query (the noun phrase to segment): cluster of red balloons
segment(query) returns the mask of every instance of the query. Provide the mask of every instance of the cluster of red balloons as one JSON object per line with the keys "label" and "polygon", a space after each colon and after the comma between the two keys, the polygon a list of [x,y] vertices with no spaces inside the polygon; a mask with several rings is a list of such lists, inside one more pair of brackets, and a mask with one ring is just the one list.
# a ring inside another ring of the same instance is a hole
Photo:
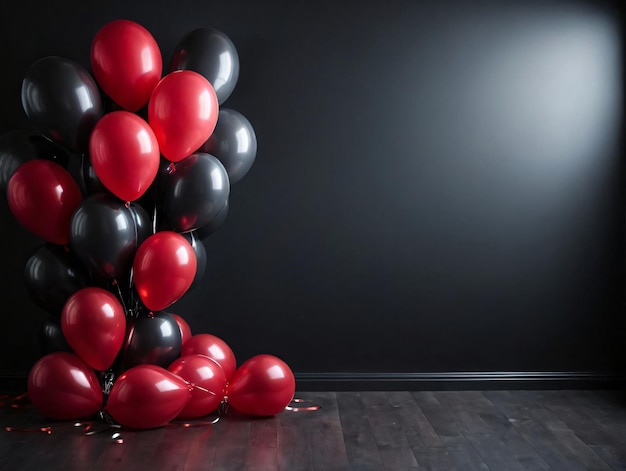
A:
{"label": "cluster of red balloons", "polygon": [[103,26],[94,37],[91,49],[91,74],[72,60],[50,56],[33,63],[22,83],[22,103],[27,116],[44,137],[19,131],[0,137],[0,191],[5,192],[11,212],[24,227],[47,241],[28,261],[25,272],[28,292],[36,303],[51,314],[44,334],[49,351],[30,370],[27,392],[36,408],[53,419],[76,419],[104,410],[125,427],[149,428],[163,425],[176,417],[191,418],[208,415],[225,400],[240,412],[253,415],[272,415],[282,411],[292,398],[296,387],[292,371],[280,358],[258,354],[238,367],[233,352],[224,341],[210,334],[192,335],[188,324],[179,316],[163,311],[182,297],[202,277],[207,257],[202,242],[226,218],[230,185],[245,176],[256,156],[256,138],[250,123],[241,113],[220,106],[232,92],[239,73],[238,55],[231,40],[215,29],[198,29],[187,35],[177,47],[164,77],[161,53],[155,38],[142,26],[129,20],[115,20]]}
{"label": "cluster of red balloons", "polygon": [[[159,427],[178,417],[186,419],[203,417],[215,411],[224,400],[240,413],[257,416],[270,416],[281,412],[292,400],[295,390],[295,379],[289,366],[275,355],[263,354],[252,357],[237,368],[234,353],[223,340],[211,334],[196,334],[183,343],[183,354],[166,369],[154,364],[141,364],[125,370],[114,382],[104,405],[102,387],[92,365],[94,357],[80,348],[75,353],[57,352],[44,356],[31,369],[28,379],[28,394],[34,406],[48,417],[65,420],[86,417],[103,410],[124,426],[140,429]],[[84,340],[74,339],[80,345],[84,345]],[[183,328],[190,329],[182,320]]]}

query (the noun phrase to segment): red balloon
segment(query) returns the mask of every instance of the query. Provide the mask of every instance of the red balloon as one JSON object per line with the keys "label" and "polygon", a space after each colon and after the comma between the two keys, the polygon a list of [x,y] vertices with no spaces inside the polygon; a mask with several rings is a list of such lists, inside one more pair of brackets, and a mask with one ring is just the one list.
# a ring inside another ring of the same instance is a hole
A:
{"label": "red balloon", "polygon": [[85,363],[75,355],[67,352],[56,352],[45,356],[36,362],[29,372],[28,381],[28,395],[35,408],[45,415],[50,418],[63,420],[76,419],[90,416],[100,410],[103,400],[102,391],[94,371]]}
{"label": "red balloon", "polygon": [[125,201],[133,201],[143,195],[155,178],[159,168],[160,156],[157,140],[148,123],[135,114],[125,111],[115,111],[104,116],[95,126],[90,136],[89,145],[90,158],[95,172],[103,184],[114,194]]}
{"label": "red balloon", "polygon": [[181,332],[181,346],[188,340],[192,337],[192,332],[190,327],[186,321],[180,316],[172,313],[170,314],[176,321]]}
{"label": "red balloon", "polygon": [[16,218],[24,227],[38,236],[52,243],[62,245],[68,244],[70,239],[70,230],[72,215],[82,200],[82,194],[77,184],[66,170],[59,165],[47,160],[37,159],[23,163],[15,172],[9,181],[7,188],[7,197],[10,210]]}
{"label": "red balloon", "polygon": [[192,336],[182,347],[181,356],[197,354],[203,355],[213,359],[221,366],[228,381],[232,377],[236,369],[236,361],[235,356],[231,348],[227,345],[225,341],[220,338],[210,334],[203,333]]}
{"label": "red balloon", "polygon": [[295,379],[291,370],[285,362],[274,356],[265,354],[252,357],[241,365],[230,382],[227,391],[228,404],[241,413],[257,416],[271,416],[283,411],[292,399],[295,391]]}
{"label": "red balloon", "polygon": [[104,25],[95,36],[91,48],[91,64],[93,75],[106,94],[122,107],[131,111],[137,111],[147,103],[153,90],[161,78],[162,70],[162,57],[157,43],[147,29],[137,23],[127,20],[116,20]]}
{"label": "red balloon", "polygon": [[197,263],[194,250],[185,238],[180,234],[169,231],[163,231],[150,236],[141,244],[136,253],[133,265],[133,270],[136,289],[145,306],[152,311],[161,311],[172,304],[185,294],[191,285],[196,273]]}
{"label": "red balloon", "polygon": [[172,162],[177,162],[192,154],[210,137],[214,130],[217,122],[219,111],[216,93],[208,80],[201,75],[190,70],[179,70],[166,75],[155,88],[150,100],[148,110],[148,120],[155,133],[162,155]]}
{"label": "red balloon", "polygon": [[178,416],[182,418],[195,418],[202,417],[216,410],[224,398],[227,379],[221,366],[214,360],[203,355],[188,355],[180,358],[173,362],[168,368],[169,371],[179,376],[191,384],[192,388],[191,398],[185,407]]}
{"label": "red balloon", "polygon": [[126,328],[126,321],[124,309],[116,297],[111,293],[103,289],[95,287],[87,287],[75,292],[65,303],[61,317],[61,325],[64,337],[74,352],[91,367],[97,370],[104,371],[112,365],[124,341]]}
{"label": "red balloon", "polygon": [[121,424],[128,427],[138,429],[156,428],[166,424],[176,417],[183,409],[191,397],[190,386],[180,377],[158,366],[143,364],[129,369],[116,379],[112,388],[105,409],[113,418]]}

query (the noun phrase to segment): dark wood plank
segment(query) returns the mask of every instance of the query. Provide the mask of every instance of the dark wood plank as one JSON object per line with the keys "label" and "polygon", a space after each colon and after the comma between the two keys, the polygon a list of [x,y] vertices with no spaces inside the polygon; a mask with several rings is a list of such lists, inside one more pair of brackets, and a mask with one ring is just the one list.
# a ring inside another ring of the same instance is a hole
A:
{"label": "dark wood plank", "polygon": [[203,471],[208,469],[212,469],[215,458],[215,447],[212,443],[212,438],[220,432],[216,429],[220,426],[219,422],[218,424],[197,428],[193,436],[187,439],[188,447],[188,454],[183,462],[185,471]]}
{"label": "dark wood plank", "polygon": [[383,392],[363,392],[360,394],[365,408],[366,416],[372,430],[374,438],[378,448],[381,459],[385,467],[392,469],[401,469],[419,466],[410,445],[410,443],[402,426],[397,419],[394,409],[391,404],[387,393]]}
{"label": "dark wood plank", "polygon": [[430,423],[409,392],[392,392],[388,394],[389,400],[396,419],[408,440],[410,446],[414,452],[421,450],[432,448],[442,448],[445,446]]}
{"label": "dark wood plank", "polygon": [[[447,459],[450,469],[484,469],[488,466],[477,452],[474,446],[470,443],[457,425],[455,416],[449,404],[440,402],[438,392],[412,392],[411,394],[430,423],[444,445],[447,452]],[[422,460],[427,467],[429,458],[428,455],[418,455],[418,461]]]}
{"label": "dark wood plank", "polygon": [[593,446],[593,445],[589,447],[605,462],[609,465],[615,470],[622,471],[626,471],[626,448],[617,448],[610,446]]}
{"label": "dark wood plank", "polygon": [[47,421],[32,408],[20,409],[0,408],[0,423],[20,428],[33,428],[52,424],[53,434],[0,431],[0,469],[40,470],[93,469],[160,469],[172,471],[223,470],[337,470],[383,471],[387,469],[498,470],[503,469],[626,470],[626,400],[621,392],[601,391],[459,391],[415,392],[397,391],[393,392],[344,392],[300,393],[303,398],[322,405],[322,410],[309,412],[284,412],[272,418],[260,419],[242,416],[231,410],[217,425],[197,422],[196,426],[185,427],[180,424],[144,431],[123,430],[124,444],[111,441],[110,431],[88,437],[70,422]]}
{"label": "dark wood plank", "polygon": [[337,392],[336,396],[346,450],[349,464],[356,469],[372,471],[383,469],[383,463],[366,413],[365,406],[358,392]]}
{"label": "dark wood plank", "polygon": [[271,417],[269,418],[259,418],[251,419],[250,424],[250,442],[246,454],[246,469],[250,471],[269,471],[278,469],[278,417]]}
{"label": "dark wood plank", "polygon": [[316,420],[317,415],[301,415],[282,413],[278,416],[277,433],[277,453],[278,469],[281,470],[299,469],[297,468],[312,470],[313,465],[310,438],[309,421]]}
{"label": "dark wood plank", "polygon": [[461,432],[473,434],[478,433],[494,433],[505,432],[511,429],[512,425],[501,411],[479,391],[468,391],[462,392],[452,391],[450,392],[438,392],[436,395],[442,405],[447,406],[451,411]]}
{"label": "dark wood plank", "polygon": [[212,436],[215,449],[215,457],[212,469],[216,471],[242,471],[246,470],[247,458],[247,450],[249,446],[250,438],[250,428],[251,418],[239,414],[235,411],[231,409],[221,420],[217,425],[221,426],[216,428],[216,433]]}
{"label": "dark wood plank", "polygon": [[309,393],[303,398],[321,406],[320,410],[305,412],[285,412],[285,415],[294,415],[303,420],[307,418],[314,420],[308,420],[310,436],[309,436],[314,470],[345,470],[349,468],[346,448],[344,442],[342,427],[337,402],[336,393],[332,392],[325,393]]}
{"label": "dark wood plank", "polygon": [[[579,470],[594,469],[610,469],[606,463],[602,461],[596,453],[584,443],[570,430],[551,430],[549,426],[538,421],[534,417],[548,417],[551,422],[554,417],[544,414],[535,413],[537,409],[542,408],[543,403],[539,404],[526,400],[526,406],[522,404],[517,395],[505,392],[485,393],[510,419],[511,423],[518,429],[520,433],[534,448],[543,459],[555,469]],[[547,403],[563,400],[553,396]]]}
{"label": "dark wood plank", "polygon": [[503,469],[514,471],[517,470],[547,470],[551,468],[526,440],[515,429],[504,433],[467,434],[467,438],[475,448],[477,452],[488,466],[489,468],[498,470]]}

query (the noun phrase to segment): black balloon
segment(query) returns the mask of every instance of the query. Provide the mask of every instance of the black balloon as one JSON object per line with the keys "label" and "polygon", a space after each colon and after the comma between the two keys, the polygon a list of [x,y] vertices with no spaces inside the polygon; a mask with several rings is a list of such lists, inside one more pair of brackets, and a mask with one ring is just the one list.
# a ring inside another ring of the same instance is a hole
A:
{"label": "black balloon", "polygon": [[95,171],[89,157],[83,154],[81,158],[81,182],[85,189],[86,195],[91,195],[99,193],[110,193],[109,191],[100,180]]}
{"label": "black balloon", "polygon": [[89,274],[80,261],[72,252],[60,246],[52,244],[46,244],[37,249],[26,263],[24,272],[27,291],[32,300],[40,307],[51,314],[60,315],[67,299],[78,290],[91,284]]}
{"label": "black balloon", "polygon": [[85,266],[103,278],[112,279],[122,279],[130,270],[137,247],[152,233],[150,219],[144,210],[139,206],[132,204],[127,208],[123,202],[112,196],[105,194],[97,194],[84,199],[73,215],[70,231],[70,245]]}
{"label": "black balloon", "polygon": [[170,71],[181,70],[191,70],[201,74],[212,84],[216,92],[219,104],[223,103],[231,94],[237,82],[239,74],[239,59],[237,51],[232,41],[223,32],[210,28],[195,29],[183,38],[176,47],[170,63]]}
{"label": "black balloon", "polygon": [[153,215],[157,204],[158,184],[160,176],[168,173],[170,166],[175,165],[170,161],[161,156],[158,172],[154,180],[143,195],[133,202],[138,204],[144,208],[149,215]]}
{"label": "black balloon", "polygon": [[162,311],[155,313],[151,316],[142,316],[129,320],[126,339],[122,351],[122,368],[127,369],[140,364],[153,364],[166,368],[180,356],[182,347],[181,331],[175,319],[171,314]]}
{"label": "black balloon", "polygon": [[197,264],[196,274],[192,283],[188,291],[194,288],[200,284],[204,275],[206,270],[207,258],[206,249],[201,241],[197,236],[195,232],[190,232],[182,235],[185,237],[192,247],[196,256]]}
{"label": "black balloon", "polygon": [[208,223],[192,232],[201,240],[205,240],[207,238],[217,230],[225,221],[227,217],[229,209],[229,205],[228,201],[226,201],[223,208],[219,211],[217,215]]}
{"label": "black balloon", "polygon": [[63,334],[60,319],[59,317],[50,316],[42,323],[39,333],[39,342],[40,352],[42,356],[56,352],[72,352],[71,348],[68,344]]}
{"label": "black balloon", "polygon": [[36,135],[28,131],[22,130],[15,130],[7,133],[0,137],[0,190],[5,196],[8,182],[19,166],[27,161],[35,159],[45,159],[50,160],[66,168],[70,160],[70,155],[58,145],[46,138],[40,135]]}
{"label": "black balloon", "polygon": [[21,92],[22,104],[26,114],[33,124],[46,136],[74,151],[84,151],[87,147],[90,132],[103,113],[102,101],[95,81],[85,69],[74,61],[60,57],[50,56],[39,60],[30,67],[23,81]]}
{"label": "black balloon", "polygon": [[213,155],[219,159],[224,166],[228,174],[230,183],[234,184],[245,176],[253,164],[256,157],[257,147],[257,142],[254,130],[247,118],[240,113],[232,109],[222,108],[219,112],[219,116],[215,130],[208,140],[202,146],[198,151]]}
{"label": "black balloon", "polygon": [[196,153],[175,164],[174,172],[159,175],[158,215],[159,227],[180,232],[187,232],[208,224],[222,209],[228,198],[230,190],[230,186],[227,173],[224,167],[216,157],[203,153]]}
{"label": "black balloon", "polygon": [[84,197],[99,193],[104,193],[111,194],[107,188],[102,183],[96,174],[89,157],[86,152],[76,156],[76,158],[72,159],[67,169],[77,183]]}

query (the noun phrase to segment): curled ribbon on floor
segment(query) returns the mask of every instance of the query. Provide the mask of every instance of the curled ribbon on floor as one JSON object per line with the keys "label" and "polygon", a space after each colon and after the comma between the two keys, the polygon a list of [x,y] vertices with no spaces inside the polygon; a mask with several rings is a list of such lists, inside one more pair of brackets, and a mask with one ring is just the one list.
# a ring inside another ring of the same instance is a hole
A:
{"label": "curled ribbon on floor", "polygon": [[124,440],[120,431],[121,426],[113,421],[113,420],[108,413],[102,411],[97,414],[101,420],[97,422],[90,421],[82,422],[75,422],[74,427],[84,427],[83,433],[88,436],[106,432],[111,432],[111,439],[114,443],[123,444]]}
{"label": "curled ribbon on floor", "polygon": [[16,409],[25,408],[30,402],[27,392],[21,394],[14,396],[9,395],[5,394],[0,395],[0,407],[10,407]]}
{"label": "curled ribbon on floor", "polygon": [[5,429],[8,432],[41,432],[45,433],[49,435],[52,434],[52,427],[48,426],[41,427],[37,428],[24,428],[7,426]]}
{"label": "curled ribbon on floor", "polygon": [[321,405],[313,404],[312,402],[297,398],[294,398],[289,405],[285,407],[286,411],[298,412],[307,411],[315,411],[321,409]]}

